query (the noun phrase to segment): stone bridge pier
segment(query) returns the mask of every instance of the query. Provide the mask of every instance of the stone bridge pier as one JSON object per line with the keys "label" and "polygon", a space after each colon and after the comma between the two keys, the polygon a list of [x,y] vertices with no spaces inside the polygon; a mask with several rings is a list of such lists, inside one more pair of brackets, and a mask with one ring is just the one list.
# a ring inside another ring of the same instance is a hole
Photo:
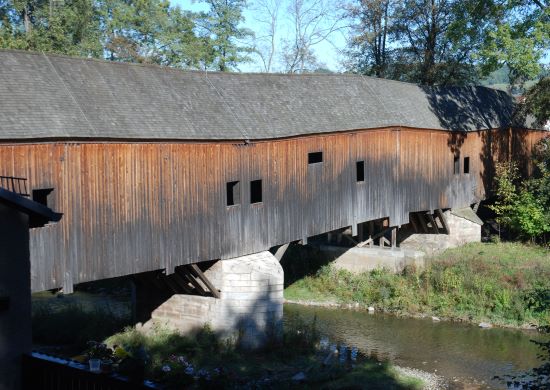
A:
{"label": "stone bridge pier", "polygon": [[175,294],[151,312],[151,320],[144,326],[161,325],[186,333],[195,331],[207,324],[222,337],[232,339],[244,348],[257,348],[265,344],[269,337],[280,337],[282,333],[284,274],[279,261],[269,251],[215,262],[210,268],[204,271],[204,275],[219,292],[219,298],[185,294]]}

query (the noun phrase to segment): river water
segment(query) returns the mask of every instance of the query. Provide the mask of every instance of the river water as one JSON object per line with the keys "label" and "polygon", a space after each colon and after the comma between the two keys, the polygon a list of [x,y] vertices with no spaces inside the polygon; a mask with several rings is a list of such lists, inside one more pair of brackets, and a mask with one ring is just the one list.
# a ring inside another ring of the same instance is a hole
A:
{"label": "river water", "polygon": [[[284,309],[285,322],[289,323],[298,319],[307,322],[316,321],[316,326],[320,333],[332,343],[344,344],[348,347],[355,347],[363,354],[384,361],[390,361],[400,366],[414,368],[437,374],[451,381],[466,385],[466,389],[507,388],[502,382],[491,380],[495,376],[511,375],[524,372],[541,364],[536,357],[539,350],[530,340],[545,341],[549,338],[536,332],[500,328],[482,329],[475,325],[445,321],[435,322],[430,319],[419,319],[405,318],[379,313],[371,314],[365,311],[316,307],[289,304],[285,304]],[[37,294],[33,296],[33,305],[47,304],[53,310],[68,304],[77,304],[85,308],[107,308],[114,313],[125,316],[130,314],[127,299],[117,300],[111,296],[78,292],[59,299],[49,294]]]}
{"label": "river water", "polygon": [[404,318],[383,314],[371,314],[367,312],[286,304],[284,309],[285,313],[285,321],[302,320],[308,322],[316,318],[317,328],[321,334],[336,343],[342,343],[350,347],[356,347],[364,354],[385,361],[390,361],[400,366],[415,368],[438,374],[451,381],[455,380],[469,388],[507,388],[502,382],[491,380],[495,376],[520,373],[541,364],[536,357],[539,348],[529,340],[545,340],[544,336],[536,332],[500,328],[482,329],[474,325],[451,322],[435,322],[430,319],[418,319]]}

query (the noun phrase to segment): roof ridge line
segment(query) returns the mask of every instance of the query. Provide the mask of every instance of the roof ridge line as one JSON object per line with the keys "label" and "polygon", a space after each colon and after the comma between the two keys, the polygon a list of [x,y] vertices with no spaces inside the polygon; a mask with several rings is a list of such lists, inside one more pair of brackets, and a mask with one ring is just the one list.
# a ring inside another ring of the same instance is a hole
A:
{"label": "roof ridge line", "polygon": [[[258,76],[281,77],[351,77],[362,78],[366,80],[394,83],[421,88],[482,88],[508,94],[506,91],[479,84],[455,85],[423,85],[418,83],[379,77],[350,72],[316,73],[293,73],[279,72],[275,73],[257,72],[234,72],[208,71],[208,73],[217,74],[223,74],[239,76]],[[170,71],[201,74],[206,70],[196,69],[187,69],[152,63],[141,63],[118,61],[113,61],[103,58],[87,57],[63,54],[63,53],[26,50],[6,48],[0,48],[0,52],[6,52],[19,53],[29,55],[41,55],[80,61],[85,61],[102,63],[112,65],[137,67],[159,69]]]}
{"label": "roof ridge line", "polygon": [[[367,79],[363,74],[359,74],[364,82],[367,90],[369,90],[382,107],[387,115],[393,113],[387,109],[387,105],[386,104],[380,97],[371,87],[368,80]],[[399,123],[406,123],[402,115],[401,111],[400,111],[396,113],[398,115],[400,119]],[[370,80],[373,77],[369,77]],[[382,80],[386,80],[388,79],[384,79]],[[417,86],[418,88],[418,85],[414,85]],[[404,83],[407,84],[409,83]]]}
{"label": "roof ridge line", "polygon": [[43,51],[42,54],[46,59],[48,63],[53,70],[56,75],[59,79],[64,87],[66,91],[82,115],[88,125],[94,134],[99,134],[97,130],[89,120],[86,115],[82,108],[69,88],[53,64],[48,57]]}
{"label": "roof ridge line", "polygon": [[228,102],[225,99],[212,82],[208,77],[208,72],[209,71],[205,70],[205,78],[209,85],[213,88],[216,93],[220,98],[227,109],[234,118],[239,126],[241,127],[239,130],[243,136],[245,141],[245,142],[249,143],[250,139],[243,125],[238,117],[232,109]]}

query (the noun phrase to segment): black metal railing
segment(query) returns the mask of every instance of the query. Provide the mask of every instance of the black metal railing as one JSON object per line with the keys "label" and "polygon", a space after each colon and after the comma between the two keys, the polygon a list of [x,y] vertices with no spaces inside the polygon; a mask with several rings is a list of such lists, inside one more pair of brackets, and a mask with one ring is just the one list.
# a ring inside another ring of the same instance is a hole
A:
{"label": "black metal railing", "polygon": [[22,383],[23,390],[83,390],[142,390],[159,389],[153,383],[141,381],[140,383],[134,382],[130,382],[127,378],[115,373],[94,373],[88,370],[87,366],[78,362],[40,353],[35,352],[23,356]]}
{"label": "black metal railing", "polygon": [[27,189],[27,179],[25,178],[6,176],[0,176],[0,188],[13,192],[26,197],[30,196]]}

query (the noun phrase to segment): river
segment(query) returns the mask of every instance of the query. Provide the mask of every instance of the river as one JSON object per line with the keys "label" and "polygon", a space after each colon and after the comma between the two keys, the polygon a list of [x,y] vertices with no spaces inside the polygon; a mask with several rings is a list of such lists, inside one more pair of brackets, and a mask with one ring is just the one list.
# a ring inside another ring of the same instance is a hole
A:
{"label": "river", "polygon": [[385,314],[371,314],[367,312],[286,304],[284,310],[286,322],[293,321],[299,318],[305,321],[311,321],[316,318],[317,328],[322,336],[329,338],[332,342],[358,348],[363,354],[401,366],[414,368],[437,374],[451,381],[466,385],[466,388],[506,388],[505,384],[492,379],[495,376],[520,373],[541,364],[536,357],[539,348],[529,340],[545,340],[542,334],[531,331],[498,328],[482,329],[474,325],[454,322],[435,322],[430,319],[403,318]]}

